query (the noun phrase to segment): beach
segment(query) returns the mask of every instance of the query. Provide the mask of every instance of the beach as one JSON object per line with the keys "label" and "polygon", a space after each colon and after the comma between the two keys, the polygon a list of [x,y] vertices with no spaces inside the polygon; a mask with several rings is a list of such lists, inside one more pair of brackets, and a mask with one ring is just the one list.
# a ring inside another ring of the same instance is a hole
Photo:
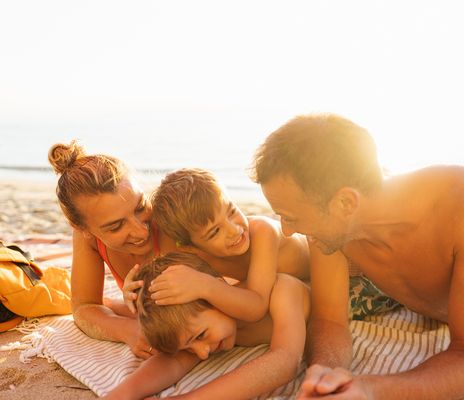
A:
{"label": "beach", "polygon": [[[15,179],[17,180],[3,180],[0,184],[0,239],[9,242],[18,242],[24,248],[31,251],[40,266],[55,265],[70,268],[71,255],[65,253],[71,249],[71,240],[72,230],[63,216],[56,199],[54,184],[50,182],[35,182],[27,180]],[[24,364],[19,361],[20,350],[0,351],[0,399],[23,400],[46,398],[51,400],[74,399],[93,399],[97,397],[90,389],[66,372],[57,363],[50,363],[44,358],[33,358],[29,364]],[[263,203],[249,199],[236,202],[246,215],[271,215],[270,209]],[[25,335],[17,331],[0,332],[0,346],[19,341]],[[144,187],[148,194],[149,188]]]}

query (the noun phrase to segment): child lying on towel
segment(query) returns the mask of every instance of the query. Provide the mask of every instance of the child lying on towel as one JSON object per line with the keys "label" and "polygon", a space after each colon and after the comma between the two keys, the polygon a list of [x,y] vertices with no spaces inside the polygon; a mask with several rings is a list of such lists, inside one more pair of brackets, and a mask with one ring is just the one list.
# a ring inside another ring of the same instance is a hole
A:
{"label": "child lying on towel", "polygon": [[[181,169],[167,175],[152,196],[153,216],[159,229],[176,242],[177,247],[169,250],[196,254],[223,276],[230,277],[245,283],[241,288],[225,285],[224,282],[180,265],[170,267],[151,285],[152,297],[160,305],[183,303],[199,299],[205,300],[223,312],[235,318],[251,322],[260,320],[268,310],[270,293],[275,281],[277,272],[284,272],[309,281],[309,252],[306,238],[302,235],[297,234],[287,237],[281,231],[279,222],[266,217],[245,217],[237,206],[229,199],[217,180],[210,172],[202,169]],[[124,287],[124,297],[129,308],[135,312],[131,301],[137,297],[133,291],[141,286],[142,282],[132,282],[134,270],[127,275]]]}
{"label": "child lying on towel", "polygon": [[278,274],[270,295],[269,311],[261,321],[251,323],[235,319],[225,314],[204,300],[197,300],[183,304],[171,305],[157,305],[151,298],[151,293],[148,289],[151,281],[155,279],[172,265],[181,265],[222,280],[218,273],[211,269],[209,265],[194,254],[182,253],[170,253],[144,266],[136,273],[135,278],[143,281],[144,285],[138,294],[137,305],[139,321],[148,343],[160,352],[142,363],[140,367],[116,388],[107,395],[105,399],[141,399],[157,393],[178,381],[202,360],[206,360],[211,354],[232,349],[235,345],[246,346],[254,346],[264,343],[270,343],[269,350],[261,356],[210,382],[187,394],[182,395],[182,398],[209,399],[248,399],[271,391],[290,381],[294,378],[304,353],[307,332],[306,327],[310,309],[309,288],[300,280],[285,274]]}

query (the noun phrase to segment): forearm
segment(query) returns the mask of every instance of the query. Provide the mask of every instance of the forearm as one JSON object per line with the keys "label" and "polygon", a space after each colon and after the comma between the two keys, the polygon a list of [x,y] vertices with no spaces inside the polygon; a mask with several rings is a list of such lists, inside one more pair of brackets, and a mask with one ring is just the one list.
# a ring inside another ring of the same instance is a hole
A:
{"label": "forearm", "polygon": [[129,339],[137,334],[138,330],[138,321],[135,319],[115,314],[111,309],[103,305],[93,304],[86,304],[73,307],[73,313],[74,321],[80,329],[90,337],[96,339],[128,343]]}
{"label": "forearm", "polygon": [[260,320],[267,312],[270,302],[257,293],[249,289],[233,286],[214,278],[215,282],[210,285],[204,299],[226,314],[234,318],[250,322],[254,322]]}
{"label": "forearm", "polygon": [[196,390],[181,396],[183,398],[199,400],[222,399],[250,399],[271,391],[285,384],[295,377],[301,357],[289,354],[285,349],[278,349],[269,352],[206,384]]}
{"label": "forearm", "polygon": [[316,319],[311,321],[308,328],[308,343],[306,352],[306,356],[308,365],[319,364],[330,367],[343,367],[349,369],[352,357],[352,339],[348,326],[343,326],[328,320]]}
{"label": "forearm", "polygon": [[433,400],[456,400],[464,398],[464,350],[448,350],[432,357],[413,369],[405,372],[386,376],[363,376],[359,377],[360,381],[368,394],[368,399],[385,400],[399,398],[403,400],[420,400],[424,399]]}
{"label": "forearm", "polygon": [[185,352],[181,352],[175,357],[160,353],[150,358],[141,364],[140,367],[127,377],[123,382],[110,392],[107,396],[110,399],[136,400],[143,399],[148,396],[156,394],[180,380],[199,362],[198,358],[191,354]]}

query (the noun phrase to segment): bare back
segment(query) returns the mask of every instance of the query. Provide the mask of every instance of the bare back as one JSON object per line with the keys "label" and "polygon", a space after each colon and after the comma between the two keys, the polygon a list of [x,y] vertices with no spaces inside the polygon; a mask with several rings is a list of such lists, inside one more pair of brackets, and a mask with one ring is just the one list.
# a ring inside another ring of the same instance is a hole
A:
{"label": "bare back", "polygon": [[355,265],[383,291],[415,311],[443,321],[448,321],[448,302],[456,254],[464,236],[464,168],[456,167],[432,167],[386,181],[383,193],[379,199],[374,199],[372,205],[378,209],[370,210],[366,221],[373,221],[364,228],[369,234],[369,239],[350,242],[342,249],[349,261]]}

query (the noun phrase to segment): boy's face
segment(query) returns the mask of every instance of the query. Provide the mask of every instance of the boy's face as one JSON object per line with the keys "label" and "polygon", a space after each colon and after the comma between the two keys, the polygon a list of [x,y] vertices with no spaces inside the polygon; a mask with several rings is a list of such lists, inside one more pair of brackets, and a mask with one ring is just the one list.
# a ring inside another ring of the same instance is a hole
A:
{"label": "boy's face", "polygon": [[186,350],[197,355],[200,359],[204,360],[208,358],[210,354],[232,349],[234,347],[236,339],[236,321],[232,318],[214,308],[199,312],[196,316],[190,317],[188,327],[185,331],[181,333],[179,339],[180,345],[179,350]]}
{"label": "boy's face", "polygon": [[227,198],[223,198],[220,204],[220,208],[215,213],[213,221],[191,233],[191,240],[194,245],[209,254],[220,257],[230,257],[244,254],[249,248],[250,243],[248,225],[248,220],[236,206]]}

